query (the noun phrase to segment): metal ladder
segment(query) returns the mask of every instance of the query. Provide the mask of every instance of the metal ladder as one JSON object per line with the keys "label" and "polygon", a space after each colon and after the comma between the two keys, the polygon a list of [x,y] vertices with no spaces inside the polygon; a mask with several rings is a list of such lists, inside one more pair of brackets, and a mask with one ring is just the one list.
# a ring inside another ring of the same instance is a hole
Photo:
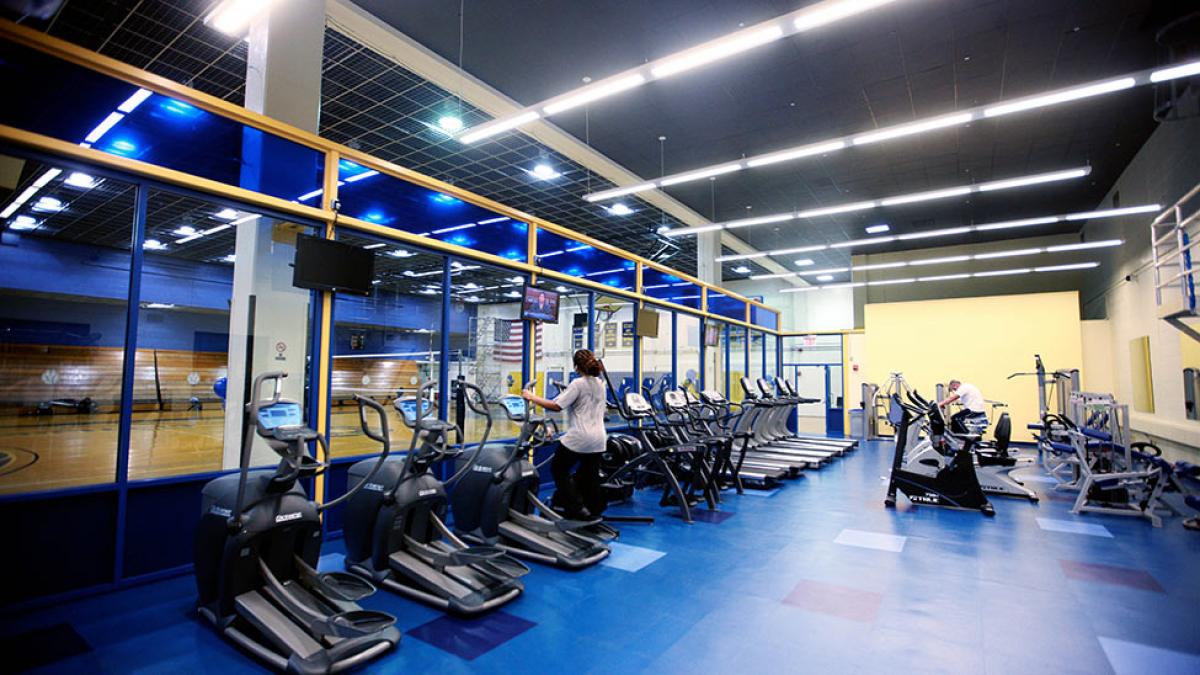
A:
{"label": "metal ladder", "polygon": [[1156,301],[1161,318],[1193,339],[1200,341],[1200,331],[1185,322],[1185,319],[1198,317],[1193,251],[1200,243],[1197,232],[1200,228],[1200,183],[1174,204],[1155,218],[1150,227],[1152,262],[1154,273]]}

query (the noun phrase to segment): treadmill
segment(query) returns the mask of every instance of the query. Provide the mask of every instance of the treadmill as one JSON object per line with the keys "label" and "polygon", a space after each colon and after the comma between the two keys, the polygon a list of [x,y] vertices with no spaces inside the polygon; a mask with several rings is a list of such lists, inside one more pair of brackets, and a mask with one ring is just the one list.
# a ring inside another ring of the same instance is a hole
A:
{"label": "treadmill", "polygon": [[[755,427],[757,417],[761,412],[761,408],[754,404],[736,404],[729,401],[720,392],[713,390],[706,390],[700,393],[703,401],[720,409],[731,410],[735,405],[741,408],[729,433],[740,441],[736,453],[744,465],[786,467],[794,476],[803,469],[818,468],[828,460],[823,456],[808,456],[789,451],[779,451],[756,442],[757,434]],[[735,417],[731,413],[727,417]]]}
{"label": "treadmill", "polygon": [[779,433],[777,420],[784,419],[784,424],[794,402],[765,396],[750,378],[744,376],[739,380],[745,395],[744,405],[750,406],[748,428],[754,434],[748,446],[749,450],[785,455],[789,455],[809,461],[816,467],[822,466],[841,454],[843,450],[784,436]]}
{"label": "treadmill", "polygon": [[[794,433],[790,432],[787,427],[787,413],[780,415],[774,423],[774,428],[781,438],[798,440],[810,444],[839,449],[843,452],[858,449],[858,440],[829,438],[812,434]],[[819,403],[819,399],[812,399],[799,396],[791,382],[779,377],[774,380],[775,387],[773,388],[771,382],[762,377],[757,382],[761,392],[766,396],[771,397],[773,391],[777,391],[774,397],[782,399],[790,399],[791,404]]]}
{"label": "treadmill", "polygon": [[[783,479],[797,476],[803,467],[782,462],[756,461],[739,456],[739,439],[731,432],[727,423],[723,424],[722,419],[728,417],[728,406],[722,406],[718,403],[703,401],[687,388],[664,392],[663,405],[670,411],[687,417],[691,423],[686,431],[693,442],[719,442],[727,444],[729,449],[728,466],[742,484],[761,489],[772,489]],[[742,438],[743,443],[748,439]]]}

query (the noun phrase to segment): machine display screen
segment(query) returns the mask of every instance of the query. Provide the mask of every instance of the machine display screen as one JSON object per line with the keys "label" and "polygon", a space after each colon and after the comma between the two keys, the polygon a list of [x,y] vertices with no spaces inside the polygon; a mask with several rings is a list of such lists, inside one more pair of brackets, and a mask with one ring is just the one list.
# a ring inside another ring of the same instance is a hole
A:
{"label": "machine display screen", "polygon": [[510,416],[516,419],[522,419],[525,415],[526,411],[525,400],[519,396],[512,395],[501,398],[501,402],[507,410]]}
{"label": "machine display screen", "polygon": [[[415,424],[417,420],[417,399],[412,398],[398,400],[395,404],[396,409],[404,416],[406,422],[410,424]],[[424,402],[424,410],[427,417],[432,407],[432,403],[426,399]]]}
{"label": "machine display screen", "polygon": [[303,419],[301,407],[298,403],[279,403],[264,408],[260,408],[258,414],[259,424],[266,429],[273,429],[278,427],[297,426],[303,426]]}

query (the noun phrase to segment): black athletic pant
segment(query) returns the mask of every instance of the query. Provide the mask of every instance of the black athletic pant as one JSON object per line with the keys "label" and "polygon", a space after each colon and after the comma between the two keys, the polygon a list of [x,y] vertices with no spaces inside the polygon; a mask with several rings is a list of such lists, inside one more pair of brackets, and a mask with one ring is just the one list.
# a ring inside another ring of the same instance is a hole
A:
{"label": "black athletic pant", "polygon": [[[582,454],[573,451],[560,443],[550,463],[550,470],[556,486],[555,504],[563,508],[568,517],[577,517],[586,506],[594,517],[599,515],[594,509],[602,510],[604,503],[599,476],[601,453]],[[578,467],[572,479],[571,471],[578,463]]]}

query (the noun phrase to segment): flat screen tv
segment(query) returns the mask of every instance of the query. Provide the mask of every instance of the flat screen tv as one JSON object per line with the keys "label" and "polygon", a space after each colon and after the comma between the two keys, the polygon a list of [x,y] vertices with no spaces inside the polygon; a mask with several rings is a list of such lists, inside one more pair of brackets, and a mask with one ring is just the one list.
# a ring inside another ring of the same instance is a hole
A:
{"label": "flat screen tv", "polygon": [[705,335],[704,337],[705,345],[711,347],[718,346],[720,339],[721,330],[719,326],[714,324],[707,324],[705,327]]}
{"label": "flat screen tv", "polygon": [[295,287],[321,291],[330,291],[368,296],[372,293],[374,274],[374,252],[357,246],[323,238],[301,235],[296,238],[296,251],[293,268],[293,283]]}
{"label": "flat screen tv", "polygon": [[652,309],[646,308],[642,308],[638,310],[636,325],[636,332],[638,336],[646,338],[657,338],[659,333],[659,314]]}
{"label": "flat screen tv", "polygon": [[523,294],[521,316],[522,320],[533,320],[553,324],[558,322],[559,293],[553,291],[526,285]]}

